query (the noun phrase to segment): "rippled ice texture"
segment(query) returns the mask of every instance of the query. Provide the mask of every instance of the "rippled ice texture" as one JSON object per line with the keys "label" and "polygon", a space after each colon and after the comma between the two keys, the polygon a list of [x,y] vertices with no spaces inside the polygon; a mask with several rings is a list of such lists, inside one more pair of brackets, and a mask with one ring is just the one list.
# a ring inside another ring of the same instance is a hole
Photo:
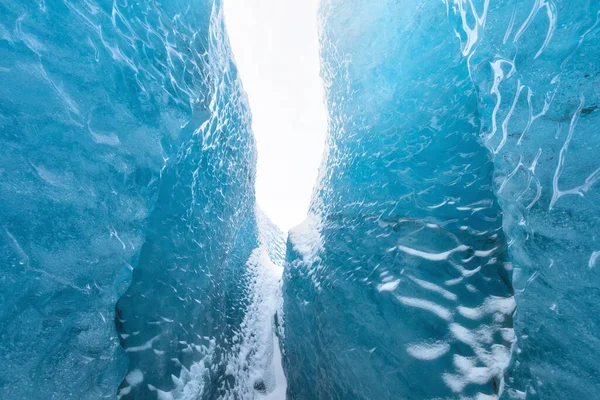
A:
{"label": "rippled ice texture", "polygon": [[529,398],[556,399],[593,399],[600,393],[600,318],[600,160],[600,132],[600,2],[595,0],[583,1],[530,1],[448,2],[449,14],[461,43],[461,53],[468,59],[472,82],[479,94],[478,108],[481,120],[481,137],[495,162],[494,190],[504,212],[504,229],[510,239],[510,254],[514,267],[513,279],[517,302],[515,321],[519,351],[513,372],[515,390],[508,390],[507,398],[522,398],[526,392]]}
{"label": "rippled ice texture", "polygon": [[273,340],[271,319],[276,307],[274,297],[281,260],[281,235],[254,207],[255,148],[246,99],[231,60],[219,1],[140,1],[0,0],[0,259],[0,399],[85,399],[120,398],[211,398],[236,395],[251,398],[256,391],[271,391]]}
{"label": "rippled ice texture", "polygon": [[290,398],[378,399],[487,398],[596,398],[599,391],[598,325],[600,272],[598,124],[600,40],[599,1],[512,1],[324,0],[321,11],[322,73],[325,80],[330,121],[327,151],[307,221],[290,232],[284,282],[284,360]]}

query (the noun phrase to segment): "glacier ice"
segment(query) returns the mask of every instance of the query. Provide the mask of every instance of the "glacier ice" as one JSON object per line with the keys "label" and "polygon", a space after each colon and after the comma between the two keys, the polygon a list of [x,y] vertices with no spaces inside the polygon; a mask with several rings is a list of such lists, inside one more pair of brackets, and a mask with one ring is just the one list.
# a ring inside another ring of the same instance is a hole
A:
{"label": "glacier ice", "polygon": [[[459,56],[459,44],[453,34],[444,9],[432,1],[421,8],[392,6],[391,2],[352,2],[332,1],[324,4],[323,71],[331,120],[327,154],[311,208],[311,217],[303,226],[291,231],[284,280],[285,354],[290,398],[388,399],[397,398],[442,398],[458,393],[466,395],[493,394],[501,387],[513,343],[512,316],[514,301],[500,208],[492,191],[493,165],[478,135],[477,95],[470,81],[467,62]],[[449,35],[428,35],[430,26],[446,27]],[[398,34],[407,31],[399,47]],[[316,385],[306,385],[306,379],[316,380]],[[362,17],[349,23],[355,14]],[[374,40],[359,40],[367,36]]]}
{"label": "glacier ice", "polygon": [[514,268],[513,279],[517,304],[515,323],[519,350],[506,398],[515,398],[568,399],[596,399],[600,391],[599,320],[600,271],[596,263],[600,242],[600,164],[597,159],[600,149],[598,130],[600,94],[600,1],[532,1],[492,2],[468,9],[455,0],[450,15],[461,43],[461,53],[468,59],[473,83],[478,93],[482,139],[493,157],[495,170],[494,189],[504,214],[504,229],[510,240],[510,255]]}
{"label": "glacier ice", "polygon": [[87,399],[110,398],[181,398],[252,397],[254,392],[272,391],[273,327],[271,321],[278,304],[273,300],[283,259],[283,236],[256,208],[254,199],[255,145],[250,129],[250,115],[226,39],[220,1],[24,1],[1,0],[0,5],[0,217],[0,253],[2,257],[0,295],[0,399]]}
{"label": "glacier ice", "polygon": [[284,365],[288,376],[288,398],[384,399],[469,398],[596,398],[598,391],[598,329],[599,171],[597,138],[600,14],[599,2],[458,0],[430,1],[382,1],[324,0],[321,9],[322,74],[325,82],[330,123],[327,150],[307,221],[290,232],[284,280]]}
{"label": "glacier ice", "polygon": [[600,223],[598,114],[600,65],[600,2],[593,0],[323,0],[320,12],[322,72],[330,121],[326,150],[307,219],[285,238],[256,204],[254,193],[256,155],[250,112],[231,54],[219,1],[0,0],[0,349],[0,399],[281,399],[299,399],[595,399],[600,391],[599,368]]}

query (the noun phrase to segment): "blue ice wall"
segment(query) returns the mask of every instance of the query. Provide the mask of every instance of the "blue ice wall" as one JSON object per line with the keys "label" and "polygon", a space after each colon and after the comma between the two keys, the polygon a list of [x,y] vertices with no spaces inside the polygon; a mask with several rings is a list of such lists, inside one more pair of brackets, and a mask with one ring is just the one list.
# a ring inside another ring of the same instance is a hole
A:
{"label": "blue ice wall", "polygon": [[324,0],[321,11],[322,74],[326,85],[330,123],[327,150],[308,219],[290,233],[284,285],[284,346],[289,398],[379,399],[478,398],[596,399],[598,391],[598,296],[600,259],[598,182],[600,173],[597,130],[600,58],[600,3],[593,1],[356,1]]}
{"label": "blue ice wall", "polygon": [[327,105],[330,117],[327,151],[307,222],[290,232],[284,287],[285,366],[288,378],[288,399],[419,399],[494,396],[502,390],[514,340],[512,316],[514,305],[506,238],[502,230],[501,210],[493,192],[493,163],[478,134],[481,130],[476,91],[470,79],[468,68],[442,2],[404,1],[353,1],[329,0],[322,5],[322,72],[327,90]]}
{"label": "blue ice wall", "polygon": [[[21,1],[1,0],[0,5],[0,251],[0,399],[83,399],[120,398],[155,398],[165,395],[211,398],[241,392],[252,398],[255,385],[264,392],[269,389],[263,374],[273,352],[265,354],[261,365],[249,361],[272,336],[270,320],[274,312],[256,292],[255,277],[270,253],[264,251],[254,201],[255,148],[247,103],[233,65],[219,1]],[[257,314],[267,322],[267,329],[255,334],[247,327]]]}
{"label": "blue ice wall", "polygon": [[517,302],[515,325],[519,346],[518,366],[514,371],[514,390],[507,390],[507,398],[573,399],[596,399],[600,390],[600,334],[600,304],[600,183],[600,135],[598,129],[600,118],[600,1],[538,1],[528,0],[476,2],[448,1],[448,12],[461,42],[462,55],[468,60],[472,80],[478,93],[482,138],[494,158],[494,190],[504,212],[504,229],[510,240],[510,256],[515,268],[513,278]]}

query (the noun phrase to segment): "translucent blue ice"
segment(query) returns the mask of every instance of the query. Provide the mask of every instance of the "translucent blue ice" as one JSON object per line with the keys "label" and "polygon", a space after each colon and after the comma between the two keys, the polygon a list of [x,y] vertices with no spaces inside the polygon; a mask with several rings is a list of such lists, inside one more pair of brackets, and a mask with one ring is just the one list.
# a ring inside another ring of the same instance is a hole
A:
{"label": "translucent blue ice", "polygon": [[479,1],[472,6],[459,1],[449,2],[449,14],[461,43],[461,53],[468,59],[471,79],[479,95],[478,106],[481,122],[481,137],[494,160],[494,189],[504,214],[503,225],[510,242],[510,255],[514,268],[513,279],[517,305],[515,321],[519,353],[514,356],[516,366],[510,373],[508,398],[554,399],[594,399],[600,392],[600,317],[600,159],[600,110],[600,1]]}
{"label": "translucent blue ice", "polygon": [[330,124],[325,155],[307,219],[290,233],[286,253],[282,234],[254,204],[256,152],[248,106],[230,51],[219,0],[24,0],[0,0],[0,379],[0,399],[269,399],[286,389],[278,359],[280,338],[289,399],[596,399],[600,390],[600,135],[600,2],[595,0],[324,0],[320,12],[322,69]]}
{"label": "translucent blue ice", "polygon": [[247,103],[231,58],[219,1],[22,1],[0,0],[0,259],[0,399],[83,399],[116,398],[156,398],[162,395],[214,398],[227,395],[252,396],[256,390],[266,392],[274,385],[269,374],[273,350],[272,319],[277,268],[271,262],[281,260],[281,234],[254,210],[255,149]]}
{"label": "translucent blue ice", "polygon": [[593,399],[599,391],[599,302],[600,272],[598,123],[600,39],[599,2],[488,0],[405,1],[324,0],[321,11],[322,74],[325,82],[330,120],[327,150],[307,221],[290,232],[284,282],[284,364],[288,378],[288,398],[373,399],[494,398]]}

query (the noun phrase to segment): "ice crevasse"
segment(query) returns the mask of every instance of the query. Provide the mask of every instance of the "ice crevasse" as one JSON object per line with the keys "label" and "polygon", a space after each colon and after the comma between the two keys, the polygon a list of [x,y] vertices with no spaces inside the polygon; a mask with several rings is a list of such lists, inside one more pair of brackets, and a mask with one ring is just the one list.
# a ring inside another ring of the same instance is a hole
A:
{"label": "ice crevasse", "polygon": [[[256,152],[248,103],[234,64],[224,26],[221,1],[0,0],[0,381],[0,399],[258,399],[279,397],[287,380],[287,399],[595,399],[600,391],[599,319],[600,277],[600,141],[597,128],[600,84],[600,2],[593,0],[323,0],[319,11],[322,71],[330,122],[325,154],[306,221],[284,236],[257,206],[254,195]],[[276,370],[282,361],[285,379]]]}

